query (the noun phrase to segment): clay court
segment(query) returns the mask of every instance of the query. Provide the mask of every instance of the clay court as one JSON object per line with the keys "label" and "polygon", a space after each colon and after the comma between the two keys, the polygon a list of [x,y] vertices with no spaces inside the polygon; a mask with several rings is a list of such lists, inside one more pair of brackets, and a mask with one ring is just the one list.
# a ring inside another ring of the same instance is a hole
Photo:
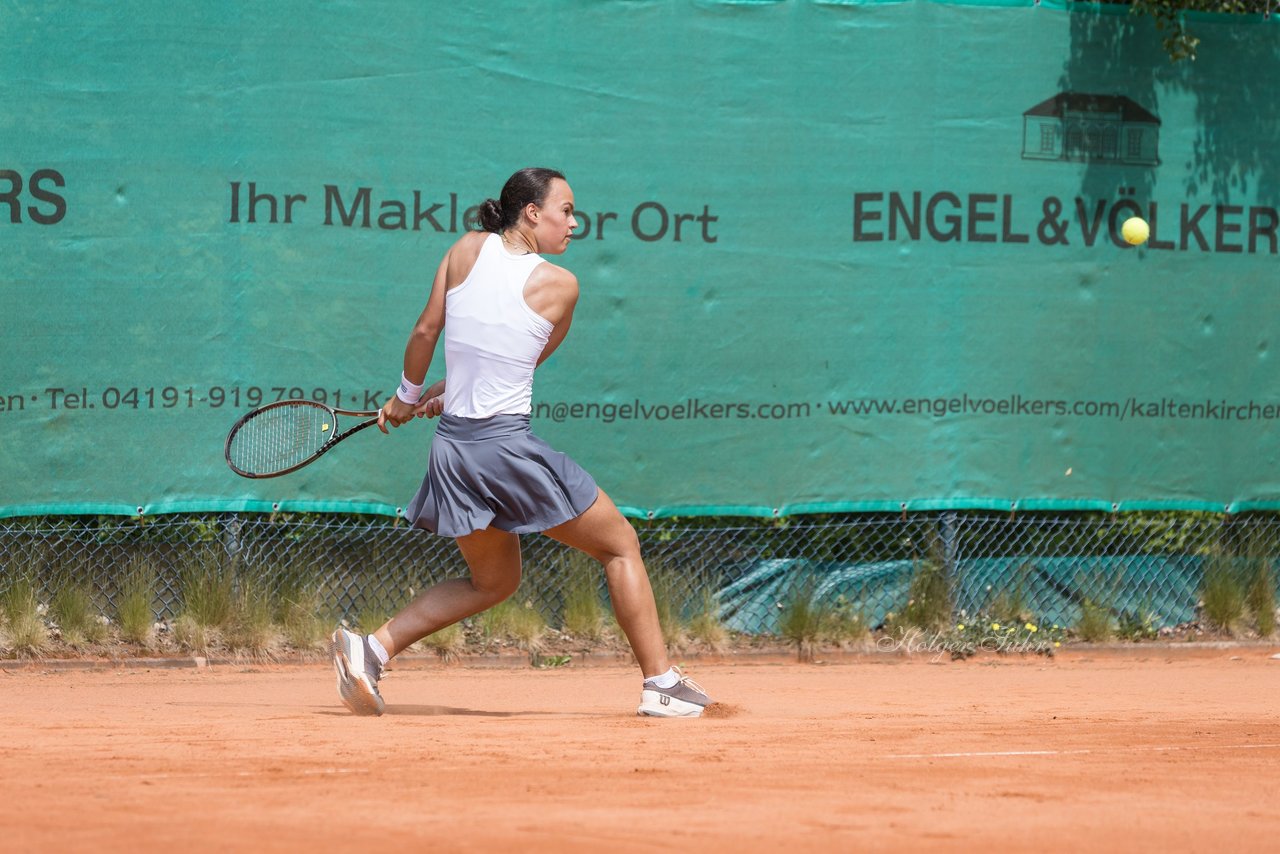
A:
{"label": "clay court", "polygon": [[635,718],[636,672],[620,663],[548,669],[440,664],[427,658],[402,663],[383,683],[389,711],[383,718],[352,718],[337,702],[327,664],[63,668],[31,664],[2,671],[0,807],[7,851],[229,850],[282,851],[574,851],[1099,850],[1166,851],[1273,850],[1280,826],[1274,794],[1280,784],[1280,661],[1268,647],[1075,649],[1052,658],[993,656],[964,660],[871,654],[812,664],[773,659],[689,663],[720,704],[700,720],[655,720]]}

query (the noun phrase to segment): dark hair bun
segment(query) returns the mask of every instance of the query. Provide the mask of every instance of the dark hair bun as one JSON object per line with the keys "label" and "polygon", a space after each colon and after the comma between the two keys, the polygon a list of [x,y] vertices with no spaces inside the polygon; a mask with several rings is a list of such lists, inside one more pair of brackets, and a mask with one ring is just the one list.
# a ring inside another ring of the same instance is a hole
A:
{"label": "dark hair bun", "polygon": [[564,175],[559,171],[543,167],[528,167],[515,172],[507,181],[500,194],[500,200],[486,199],[479,207],[479,221],[484,231],[501,232],[515,226],[520,222],[522,213],[529,204],[541,207],[554,180],[564,180]]}
{"label": "dark hair bun", "polygon": [[502,208],[499,201],[490,198],[481,203],[479,210],[479,221],[484,230],[490,232],[499,232],[502,228]]}

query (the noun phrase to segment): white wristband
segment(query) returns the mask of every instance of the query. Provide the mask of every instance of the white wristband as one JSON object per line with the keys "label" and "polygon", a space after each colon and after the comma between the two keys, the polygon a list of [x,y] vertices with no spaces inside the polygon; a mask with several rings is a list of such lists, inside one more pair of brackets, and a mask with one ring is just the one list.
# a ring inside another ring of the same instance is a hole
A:
{"label": "white wristband", "polygon": [[403,373],[402,374],[400,385],[396,393],[397,398],[404,403],[411,405],[416,405],[421,399],[424,386],[420,384],[411,383]]}

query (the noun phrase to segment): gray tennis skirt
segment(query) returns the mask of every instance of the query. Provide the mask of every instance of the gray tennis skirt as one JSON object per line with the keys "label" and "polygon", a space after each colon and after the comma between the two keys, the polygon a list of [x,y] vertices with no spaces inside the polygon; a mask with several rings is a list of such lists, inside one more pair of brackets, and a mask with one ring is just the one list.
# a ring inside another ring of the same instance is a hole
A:
{"label": "gray tennis skirt", "polygon": [[413,525],[447,537],[457,537],[490,527],[518,534],[544,531],[576,518],[592,506],[598,496],[598,487],[590,475],[568,456],[557,451],[530,432],[530,415],[497,415],[483,420],[441,415],[432,444],[427,473],[404,515]]}

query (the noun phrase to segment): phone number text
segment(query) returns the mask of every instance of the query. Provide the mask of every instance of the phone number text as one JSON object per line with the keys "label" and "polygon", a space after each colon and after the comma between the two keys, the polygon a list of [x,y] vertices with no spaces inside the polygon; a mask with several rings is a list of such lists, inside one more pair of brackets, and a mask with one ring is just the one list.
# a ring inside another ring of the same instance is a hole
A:
{"label": "phone number text", "polygon": [[[96,389],[87,388],[46,387],[41,394],[30,394],[29,403],[34,407],[44,406],[52,410],[126,409],[131,410],[217,408],[252,408],[287,399],[308,399],[340,408],[371,410],[380,408],[389,393],[382,390],[359,389],[353,390],[291,386],[170,386],[108,386]],[[23,409],[29,400],[19,397],[9,399],[10,409]]]}

